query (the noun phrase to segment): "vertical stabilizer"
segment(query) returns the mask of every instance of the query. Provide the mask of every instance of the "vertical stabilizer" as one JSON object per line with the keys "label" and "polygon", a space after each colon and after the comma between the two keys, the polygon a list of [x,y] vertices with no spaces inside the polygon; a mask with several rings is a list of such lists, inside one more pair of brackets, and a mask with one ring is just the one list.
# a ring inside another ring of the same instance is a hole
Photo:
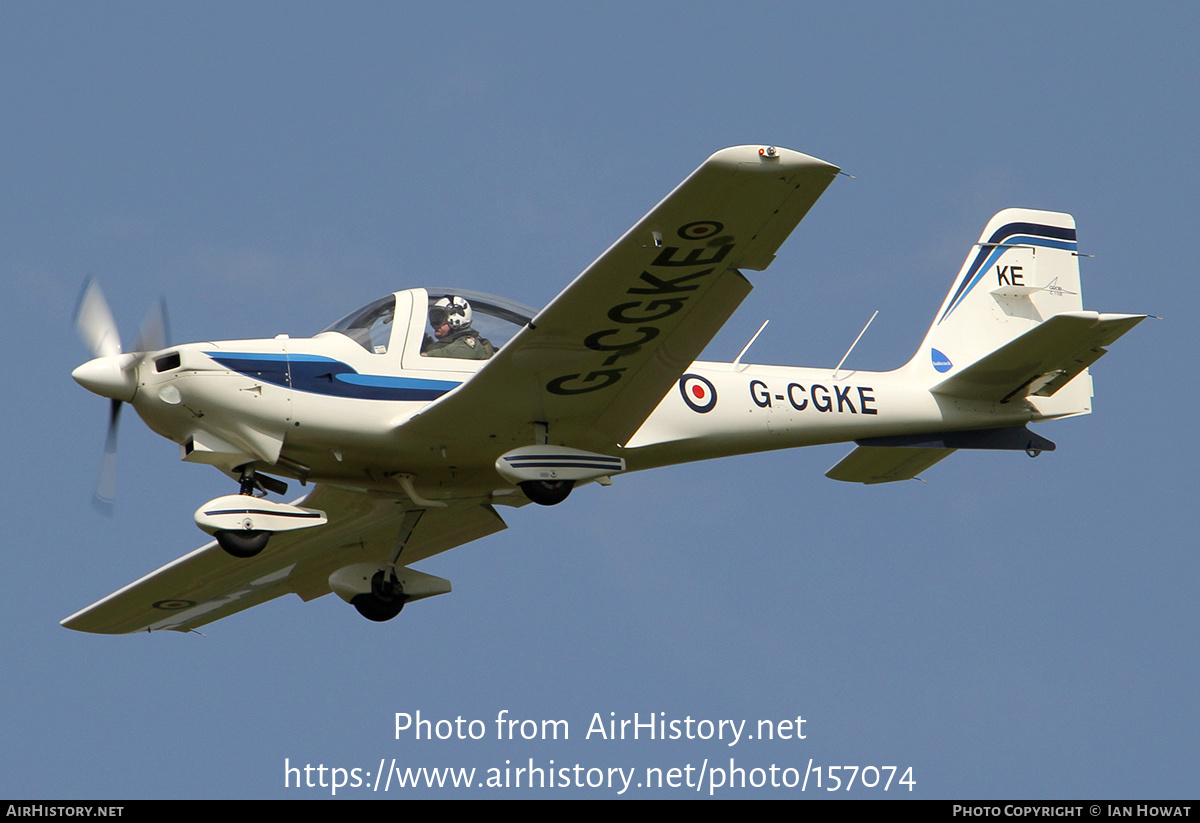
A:
{"label": "vertical stabilizer", "polygon": [[931,385],[972,364],[1058,313],[1082,311],[1082,304],[1074,219],[1070,214],[1023,209],[1005,209],[993,217],[968,256],[915,357],[907,366]]}

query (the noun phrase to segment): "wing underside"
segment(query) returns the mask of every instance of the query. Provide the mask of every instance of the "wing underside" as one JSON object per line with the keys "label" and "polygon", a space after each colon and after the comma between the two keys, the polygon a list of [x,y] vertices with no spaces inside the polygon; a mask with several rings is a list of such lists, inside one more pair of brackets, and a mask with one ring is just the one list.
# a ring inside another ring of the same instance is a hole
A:
{"label": "wing underside", "polygon": [[263,552],[254,558],[235,559],[212,543],[191,552],[62,621],[63,626],[80,631],[112,634],[169,629],[184,632],[290,592],[306,601],[330,593],[329,576],[340,568],[365,561],[388,565],[400,549],[396,565],[402,566],[504,529],[506,525],[490,506],[475,502],[425,510],[416,509],[405,501],[319,486],[303,502],[305,506],[326,511],[330,522],[323,527],[276,534]]}

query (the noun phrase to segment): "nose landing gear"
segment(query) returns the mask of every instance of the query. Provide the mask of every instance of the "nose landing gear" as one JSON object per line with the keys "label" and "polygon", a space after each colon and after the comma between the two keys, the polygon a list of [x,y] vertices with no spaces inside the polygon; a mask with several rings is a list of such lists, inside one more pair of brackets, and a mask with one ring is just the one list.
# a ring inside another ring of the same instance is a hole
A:
{"label": "nose landing gear", "polygon": [[233,557],[242,558],[254,557],[264,549],[274,533],[324,525],[328,520],[324,512],[271,501],[254,495],[257,490],[285,493],[287,486],[281,481],[244,469],[241,476],[239,494],[220,497],[210,501],[195,512],[195,521],[197,526],[214,537],[222,549]]}
{"label": "nose landing gear", "polygon": [[267,544],[272,533],[264,530],[242,529],[244,530],[218,530],[212,534],[222,549],[232,556],[238,558],[248,558],[257,555]]}

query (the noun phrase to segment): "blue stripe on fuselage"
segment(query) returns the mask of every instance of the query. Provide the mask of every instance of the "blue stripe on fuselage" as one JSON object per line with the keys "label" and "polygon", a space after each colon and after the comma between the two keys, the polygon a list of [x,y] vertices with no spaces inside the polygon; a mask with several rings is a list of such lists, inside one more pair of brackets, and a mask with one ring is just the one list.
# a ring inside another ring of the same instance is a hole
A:
{"label": "blue stripe on fuselage", "polygon": [[310,393],[356,399],[407,401],[430,401],[438,398],[461,384],[451,381],[369,374],[361,374],[344,362],[324,356],[304,354],[245,353],[231,352],[204,352],[213,360],[237,372],[264,382]]}

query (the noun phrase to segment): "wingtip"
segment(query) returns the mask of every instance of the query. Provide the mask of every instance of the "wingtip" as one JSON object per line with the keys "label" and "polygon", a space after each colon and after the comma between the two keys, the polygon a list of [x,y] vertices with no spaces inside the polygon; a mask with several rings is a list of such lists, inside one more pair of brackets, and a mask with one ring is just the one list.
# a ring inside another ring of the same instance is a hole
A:
{"label": "wingtip", "polygon": [[739,167],[759,165],[766,169],[782,167],[789,169],[827,169],[831,176],[840,172],[840,167],[818,158],[791,149],[765,144],[726,147],[712,154],[707,162]]}

